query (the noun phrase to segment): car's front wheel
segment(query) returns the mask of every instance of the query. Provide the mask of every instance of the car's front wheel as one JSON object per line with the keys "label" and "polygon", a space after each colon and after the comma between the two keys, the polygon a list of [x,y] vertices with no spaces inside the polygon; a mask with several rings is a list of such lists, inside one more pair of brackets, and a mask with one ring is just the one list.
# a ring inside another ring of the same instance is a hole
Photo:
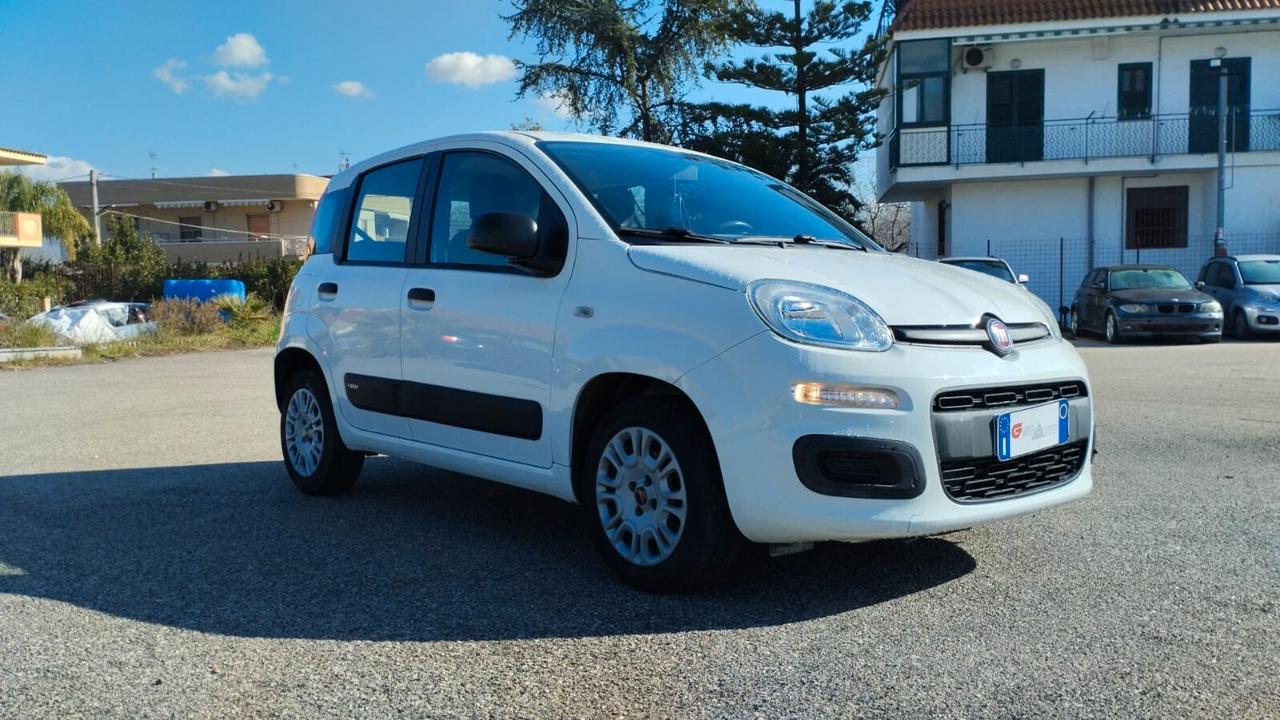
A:
{"label": "car's front wheel", "polygon": [[1071,337],[1076,338],[1081,337],[1083,332],[1080,323],[1080,318],[1078,308],[1072,308],[1069,315],[1068,328]]}
{"label": "car's front wheel", "polygon": [[1241,340],[1249,340],[1253,336],[1246,316],[1243,311],[1237,310],[1233,318],[1233,333],[1236,339]]}
{"label": "car's front wheel", "polygon": [[1113,312],[1108,311],[1105,317],[1105,338],[1108,343],[1117,344],[1121,342],[1122,338],[1116,317]]}
{"label": "car's front wheel", "polygon": [[304,370],[293,377],[288,386],[281,415],[280,433],[282,450],[286,468],[295,485],[305,493],[315,495],[334,495],[349,489],[356,481],[364,462],[364,454],[347,449],[339,434],[332,406],[323,377],[314,371]]}
{"label": "car's front wheel", "polygon": [[674,398],[642,397],[624,401],[601,421],[586,451],[581,472],[594,537],[607,563],[628,583],[640,589],[659,592],[684,590],[714,584],[731,566],[746,543],[730,516],[715,451],[707,431],[687,404]]}

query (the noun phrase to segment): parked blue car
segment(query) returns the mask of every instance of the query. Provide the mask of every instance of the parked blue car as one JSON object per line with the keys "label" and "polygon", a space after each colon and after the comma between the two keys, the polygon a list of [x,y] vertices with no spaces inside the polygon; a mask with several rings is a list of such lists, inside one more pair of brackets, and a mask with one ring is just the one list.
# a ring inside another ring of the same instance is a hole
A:
{"label": "parked blue car", "polygon": [[1201,268],[1196,286],[1212,296],[1222,305],[1228,326],[1238,339],[1247,339],[1257,335],[1280,336],[1280,255],[1268,254],[1253,254],[1231,257],[1214,257]]}

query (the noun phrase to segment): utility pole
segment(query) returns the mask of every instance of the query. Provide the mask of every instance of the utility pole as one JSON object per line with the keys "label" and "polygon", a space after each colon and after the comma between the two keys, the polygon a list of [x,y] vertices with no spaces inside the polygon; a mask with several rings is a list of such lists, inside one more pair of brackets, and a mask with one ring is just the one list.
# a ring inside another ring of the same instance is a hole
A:
{"label": "utility pole", "polygon": [[92,210],[94,225],[94,233],[95,243],[100,247],[102,243],[102,239],[100,217],[100,211],[98,191],[98,177],[96,169],[91,169],[89,173],[91,188],[91,196]]}
{"label": "utility pole", "polygon": [[1227,140],[1227,114],[1228,72],[1220,57],[1210,61],[1211,69],[1218,77],[1217,122],[1217,192],[1216,225],[1214,240],[1214,256],[1225,256],[1227,252],[1225,237],[1225,205],[1226,177],[1225,173]]}

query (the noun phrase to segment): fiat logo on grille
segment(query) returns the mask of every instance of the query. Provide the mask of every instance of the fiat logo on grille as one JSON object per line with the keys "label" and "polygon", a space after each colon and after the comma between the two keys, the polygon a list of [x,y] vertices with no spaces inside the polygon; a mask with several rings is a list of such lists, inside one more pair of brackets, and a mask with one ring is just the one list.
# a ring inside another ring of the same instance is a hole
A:
{"label": "fiat logo on grille", "polygon": [[1007,326],[1000,320],[996,318],[989,318],[986,324],[986,332],[988,336],[990,347],[992,351],[1001,356],[1009,355],[1013,348],[1013,344]]}

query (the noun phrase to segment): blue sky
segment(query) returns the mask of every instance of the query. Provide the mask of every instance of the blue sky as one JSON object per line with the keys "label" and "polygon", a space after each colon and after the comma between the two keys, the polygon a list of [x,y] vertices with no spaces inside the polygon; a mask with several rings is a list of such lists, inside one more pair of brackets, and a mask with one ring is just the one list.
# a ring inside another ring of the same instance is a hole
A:
{"label": "blue sky", "polygon": [[[573,122],[558,115],[553,101],[517,98],[510,58],[533,58],[530,45],[508,38],[508,25],[499,17],[510,9],[502,0],[297,0],[193,2],[174,1],[0,0],[0,89],[24,105],[0,110],[0,145],[50,154],[51,164],[35,172],[44,179],[57,180],[87,172],[89,166],[118,177],[148,177],[153,160],[159,177],[288,172],[333,173],[343,150],[355,161],[403,144],[450,133],[481,129],[504,129],[528,116],[549,129],[573,129]],[[704,81],[701,93],[723,100],[750,97],[747,90]]]}

